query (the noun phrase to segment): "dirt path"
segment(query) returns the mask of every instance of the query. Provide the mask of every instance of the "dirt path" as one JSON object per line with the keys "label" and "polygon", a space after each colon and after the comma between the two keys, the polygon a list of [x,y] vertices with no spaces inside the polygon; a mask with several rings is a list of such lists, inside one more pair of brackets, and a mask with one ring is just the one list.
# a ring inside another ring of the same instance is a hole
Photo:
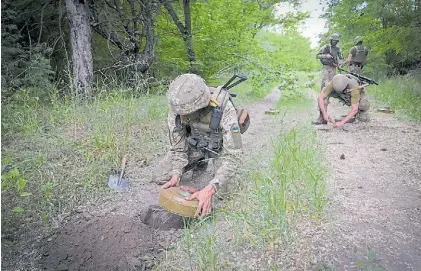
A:
{"label": "dirt path", "polygon": [[[300,245],[296,249],[299,256],[310,261],[305,262],[299,260],[295,261],[296,270],[306,270],[318,267],[322,270],[328,270],[332,267],[338,270],[421,270],[421,126],[413,123],[406,123],[399,121],[392,115],[372,112],[372,122],[346,125],[345,130],[333,129],[327,125],[317,127],[319,137],[323,140],[325,147],[325,156],[331,171],[327,186],[330,187],[326,221],[320,225],[302,225],[301,233],[304,237]],[[337,118],[347,113],[348,108],[332,103],[328,108]]]}

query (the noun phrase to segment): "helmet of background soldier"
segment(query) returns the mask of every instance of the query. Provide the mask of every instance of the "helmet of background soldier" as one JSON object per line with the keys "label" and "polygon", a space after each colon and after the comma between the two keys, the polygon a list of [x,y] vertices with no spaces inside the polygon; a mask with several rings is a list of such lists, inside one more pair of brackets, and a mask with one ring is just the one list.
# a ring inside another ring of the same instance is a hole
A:
{"label": "helmet of background soldier", "polygon": [[169,89],[167,94],[169,103],[174,112],[179,115],[186,115],[194,112],[205,107],[209,104],[211,96],[210,91],[203,78],[195,74],[183,74],[174,79],[169,85]]}
{"label": "helmet of background soldier", "polygon": [[354,38],[355,44],[358,44],[360,41],[362,44],[363,40],[361,36],[357,36]]}
{"label": "helmet of background soldier", "polygon": [[337,33],[333,33],[330,38],[330,40],[335,41],[339,42],[337,41],[339,41],[339,36],[341,36]]}
{"label": "helmet of background soldier", "polygon": [[340,74],[333,76],[332,83],[333,89],[338,92],[342,92],[343,91],[347,88],[351,89],[359,86],[358,80],[357,80],[353,77],[349,77],[345,75],[341,74]]}

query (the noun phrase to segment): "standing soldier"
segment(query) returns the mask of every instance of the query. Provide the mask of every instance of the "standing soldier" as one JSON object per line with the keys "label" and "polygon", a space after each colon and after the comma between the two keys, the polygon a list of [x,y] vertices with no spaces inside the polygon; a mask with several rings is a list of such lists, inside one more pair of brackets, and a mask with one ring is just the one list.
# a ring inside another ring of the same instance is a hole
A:
{"label": "standing soldier", "polygon": [[[321,48],[319,52],[317,53],[316,58],[320,60],[321,64],[323,65],[322,72],[321,91],[327,84],[327,83],[331,81],[336,74],[336,69],[343,61],[343,56],[340,47],[337,45],[339,41],[339,34],[335,33],[331,35],[329,44],[327,44]],[[319,106],[319,116],[317,120],[312,123],[317,124],[324,124],[328,123],[324,120]],[[330,99],[327,96],[326,99]]]}
{"label": "standing soldier", "polygon": [[350,50],[348,58],[346,62],[347,62],[348,66],[348,71],[360,74],[363,67],[364,67],[368,53],[368,49],[364,46],[362,45],[363,41],[361,37],[359,36],[358,36],[354,39],[356,43]]}
{"label": "standing soldier", "polygon": [[[229,93],[223,89],[208,87],[205,82],[200,76],[193,74],[183,74],[172,81],[169,87],[168,94],[169,107],[168,120],[169,136],[171,144],[170,149],[166,156],[155,168],[153,180],[156,184],[161,184],[163,189],[179,185],[182,176],[192,165],[203,162],[208,162],[208,166],[213,167],[214,178],[193,194],[190,199],[198,198],[199,205],[196,215],[200,213],[202,217],[208,214],[211,209],[212,199],[215,193],[220,195],[229,193],[233,186],[236,164],[235,162],[242,152],[242,144],[241,131],[238,122],[236,110],[229,98]],[[196,186],[202,185],[196,182]],[[212,160],[211,166],[208,161]],[[215,101],[215,104],[210,101]]]}

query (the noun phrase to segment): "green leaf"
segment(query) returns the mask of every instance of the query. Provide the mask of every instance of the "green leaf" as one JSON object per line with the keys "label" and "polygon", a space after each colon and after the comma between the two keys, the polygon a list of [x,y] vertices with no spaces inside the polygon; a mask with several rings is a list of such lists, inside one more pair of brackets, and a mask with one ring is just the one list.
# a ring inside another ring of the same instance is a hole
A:
{"label": "green leaf", "polygon": [[25,188],[27,181],[28,180],[26,180],[22,178],[22,179],[19,180],[17,184],[17,188],[19,192],[23,190]]}
{"label": "green leaf", "polygon": [[11,210],[15,213],[23,213],[24,211],[25,210],[21,207],[16,207]]}

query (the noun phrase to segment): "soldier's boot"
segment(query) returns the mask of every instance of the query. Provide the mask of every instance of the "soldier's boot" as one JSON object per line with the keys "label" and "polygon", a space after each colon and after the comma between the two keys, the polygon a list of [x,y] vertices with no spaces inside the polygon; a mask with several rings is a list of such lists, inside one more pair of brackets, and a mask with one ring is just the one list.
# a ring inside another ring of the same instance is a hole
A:
{"label": "soldier's boot", "polygon": [[325,121],[322,114],[320,111],[319,116],[315,121],[312,121],[312,124],[316,125],[327,124],[327,123],[326,119]]}

